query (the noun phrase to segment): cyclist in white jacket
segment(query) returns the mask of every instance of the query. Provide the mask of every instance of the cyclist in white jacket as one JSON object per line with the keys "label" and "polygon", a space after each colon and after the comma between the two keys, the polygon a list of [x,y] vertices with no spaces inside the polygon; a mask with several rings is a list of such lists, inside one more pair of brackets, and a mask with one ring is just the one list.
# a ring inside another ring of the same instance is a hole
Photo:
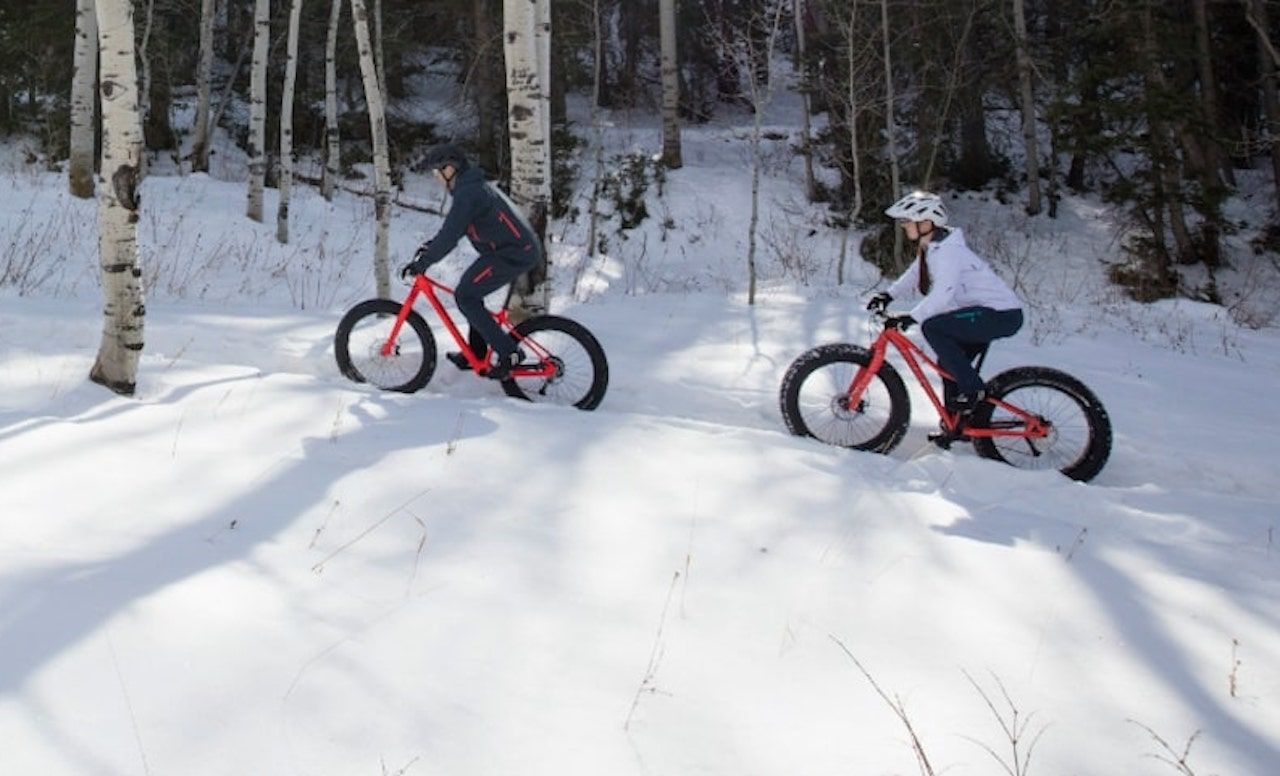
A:
{"label": "cyclist in white jacket", "polygon": [[885,324],[904,331],[917,322],[943,368],[955,381],[944,381],[944,397],[948,410],[969,412],[986,398],[985,388],[972,360],[995,339],[1012,336],[1023,324],[1022,304],[1014,292],[965,242],[960,228],[948,228],[947,213],[938,195],[919,191],[910,193],[886,209],[885,214],[897,220],[907,239],[916,244],[916,255],[911,265],[888,289],[873,296],[866,309],[884,311],[894,298],[917,293],[921,298],[908,314],[889,317]]}

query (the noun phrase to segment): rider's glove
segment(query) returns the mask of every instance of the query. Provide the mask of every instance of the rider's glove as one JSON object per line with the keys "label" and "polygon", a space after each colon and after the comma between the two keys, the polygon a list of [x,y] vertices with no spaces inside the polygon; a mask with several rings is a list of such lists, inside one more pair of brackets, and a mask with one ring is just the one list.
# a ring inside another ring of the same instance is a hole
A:
{"label": "rider's glove", "polygon": [[416,275],[423,274],[427,266],[426,255],[432,241],[428,241],[417,249],[414,256],[414,260],[400,269],[400,276],[402,280],[409,280]]}
{"label": "rider's glove", "polygon": [[888,292],[880,292],[871,297],[866,306],[866,310],[874,312],[882,312],[887,309],[893,298]]}
{"label": "rider's glove", "polygon": [[912,326],[916,324],[916,320],[911,315],[895,315],[886,319],[884,324],[886,328],[899,330],[905,332]]}

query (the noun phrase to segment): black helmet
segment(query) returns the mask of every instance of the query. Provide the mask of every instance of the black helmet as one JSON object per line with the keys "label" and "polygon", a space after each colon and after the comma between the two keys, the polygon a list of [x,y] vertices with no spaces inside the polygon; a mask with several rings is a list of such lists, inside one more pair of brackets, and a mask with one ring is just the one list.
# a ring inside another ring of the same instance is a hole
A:
{"label": "black helmet", "polygon": [[465,172],[470,165],[465,153],[455,145],[449,144],[442,144],[434,147],[429,150],[418,167],[420,171],[432,171],[440,169],[448,165],[452,165],[457,173]]}

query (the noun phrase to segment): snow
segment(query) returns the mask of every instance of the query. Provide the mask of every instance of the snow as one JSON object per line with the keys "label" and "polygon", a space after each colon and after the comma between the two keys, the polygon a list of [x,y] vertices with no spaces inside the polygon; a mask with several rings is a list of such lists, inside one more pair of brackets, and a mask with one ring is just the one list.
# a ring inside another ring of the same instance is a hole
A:
{"label": "snow", "polygon": [[[936,419],[916,385],[911,434],[890,457],[847,451],[788,436],[778,411],[778,384],[789,362],[814,344],[870,339],[862,297],[881,280],[850,248],[848,285],[831,285],[840,238],[802,198],[787,141],[766,141],[765,225],[781,238],[761,248],[762,284],[756,306],[745,305],[745,240],[749,182],[739,126],[731,122],[686,131],[685,167],[648,195],[651,218],[603,257],[584,256],[582,223],[557,225],[555,310],[588,325],[610,354],[611,388],[597,412],[528,405],[444,364],[423,393],[386,396],[343,379],[332,362],[332,330],[344,309],[370,293],[372,202],[345,192],[330,204],[306,187],[295,188],[289,247],[243,217],[243,185],[201,175],[148,178],[139,233],[148,288],[147,339],[136,398],[117,398],[86,380],[101,331],[93,205],[67,197],[61,177],[0,159],[0,583],[0,772],[52,774],[164,773],[887,774],[917,772],[907,731],[850,656],[903,708],[937,773],[995,774],[1010,745],[976,683],[1008,721],[1016,707],[1035,773],[1166,774],[1187,740],[1194,773],[1268,774],[1280,760],[1280,556],[1271,388],[1280,380],[1280,338],[1274,328],[1242,329],[1222,307],[1183,301],[1139,307],[1106,285],[1104,261],[1117,259],[1114,215],[1096,200],[1069,198],[1059,221],[1031,220],[977,194],[951,199],[957,220],[1027,297],[1033,322],[992,351],[988,372],[1023,364],[1050,364],[1078,376],[1099,394],[1115,423],[1115,451],[1099,478],[1086,485],[927,446]],[[391,254],[406,257],[439,219],[396,208]],[[652,127],[614,117],[609,153],[656,151]],[[438,203],[433,184],[412,175],[404,197]],[[470,259],[464,249],[439,268],[448,283]]]}

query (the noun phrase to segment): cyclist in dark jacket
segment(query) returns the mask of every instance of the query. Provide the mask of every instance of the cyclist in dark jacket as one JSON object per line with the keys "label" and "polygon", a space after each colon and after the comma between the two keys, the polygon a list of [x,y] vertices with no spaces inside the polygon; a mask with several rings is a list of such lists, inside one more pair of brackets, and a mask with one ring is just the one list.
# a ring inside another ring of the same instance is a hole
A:
{"label": "cyclist in dark jacket", "polygon": [[[400,271],[402,278],[420,274],[449,254],[465,234],[480,256],[462,274],[454,291],[458,308],[470,323],[473,334],[479,334],[496,355],[487,375],[495,379],[507,379],[512,368],[522,361],[524,355],[498,325],[484,305],[484,298],[530,270],[541,260],[541,246],[535,232],[514,204],[486,179],[481,169],[470,165],[464,153],[453,145],[434,148],[423,163],[451,192],[452,204],[439,231],[416,252],[414,260]],[[459,354],[450,354],[450,360],[464,368],[468,364]]]}

